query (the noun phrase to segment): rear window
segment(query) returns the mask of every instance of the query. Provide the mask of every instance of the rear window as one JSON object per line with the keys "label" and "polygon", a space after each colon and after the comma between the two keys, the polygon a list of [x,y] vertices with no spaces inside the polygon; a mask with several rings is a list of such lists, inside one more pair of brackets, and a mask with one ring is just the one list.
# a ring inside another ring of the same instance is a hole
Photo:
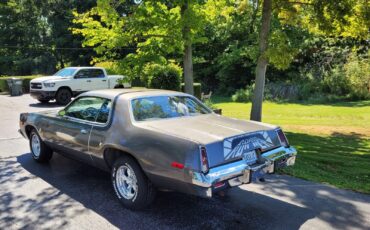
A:
{"label": "rear window", "polygon": [[191,97],[185,96],[154,96],[150,97],[139,98],[131,100],[132,112],[134,117],[136,121],[142,121],[163,119],[172,118],[191,116],[196,116],[204,114],[208,114],[213,112],[203,104]]}

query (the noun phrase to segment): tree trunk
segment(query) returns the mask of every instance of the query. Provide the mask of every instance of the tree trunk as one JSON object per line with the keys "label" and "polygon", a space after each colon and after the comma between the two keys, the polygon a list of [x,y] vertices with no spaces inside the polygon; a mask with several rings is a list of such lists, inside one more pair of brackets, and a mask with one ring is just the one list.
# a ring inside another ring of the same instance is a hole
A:
{"label": "tree trunk", "polygon": [[[193,73],[192,52],[192,44],[190,36],[190,29],[189,25],[185,24],[182,31],[182,34],[184,42],[184,50],[183,65],[185,89],[185,92],[189,94],[194,95],[193,80]],[[188,6],[189,2],[185,1],[184,5],[181,8],[181,16],[185,22],[184,17],[186,17],[186,11],[188,10]]]}
{"label": "tree trunk", "polygon": [[270,25],[272,10],[272,0],[263,0],[262,19],[259,40],[259,56],[257,61],[256,72],[255,84],[254,93],[251,112],[250,116],[250,120],[261,121],[262,115],[262,105],[264,92],[265,82],[265,77],[268,60],[266,56],[266,52],[268,45],[268,39],[269,35]]}
{"label": "tree trunk", "polygon": [[185,49],[184,58],[183,63],[184,61],[184,72],[185,88],[185,92],[189,94],[194,95],[193,78],[193,72],[192,53],[192,45],[190,44],[185,44]]}

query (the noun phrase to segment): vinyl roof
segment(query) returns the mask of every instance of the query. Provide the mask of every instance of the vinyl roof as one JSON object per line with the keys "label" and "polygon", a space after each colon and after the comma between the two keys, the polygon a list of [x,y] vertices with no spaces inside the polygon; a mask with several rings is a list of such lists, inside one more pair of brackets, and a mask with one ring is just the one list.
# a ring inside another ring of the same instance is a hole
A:
{"label": "vinyl roof", "polygon": [[129,88],[125,89],[111,89],[95,90],[86,92],[80,95],[83,96],[93,96],[107,98],[113,100],[116,96],[121,96],[129,98],[144,96],[157,95],[180,94],[184,94],[185,93],[175,91],[165,90],[156,89],[138,88]]}

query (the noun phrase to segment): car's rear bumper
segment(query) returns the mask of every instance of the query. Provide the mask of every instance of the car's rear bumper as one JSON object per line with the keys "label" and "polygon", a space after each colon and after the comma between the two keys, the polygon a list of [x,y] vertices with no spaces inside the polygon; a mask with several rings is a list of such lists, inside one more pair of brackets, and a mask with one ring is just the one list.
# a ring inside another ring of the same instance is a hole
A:
{"label": "car's rear bumper", "polygon": [[242,160],[217,167],[211,168],[207,174],[199,172],[192,172],[192,183],[197,194],[204,197],[211,197],[216,192],[231,187],[238,186],[242,184],[247,184],[262,177],[265,174],[269,174],[274,173],[275,169],[284,167],[294,165],[297,153],[296,149],[293,147],[280,147],[261,154],[262,163],[258,163],[250,165],[244,160]]}
{"label": "car's rear bumper", "polygon": [[56,92],[54,91],[50,91],[34,90],[30,90],[30,93],[31,97],[32,97],[38,100],[51,100],[55,98],[55,96]]}

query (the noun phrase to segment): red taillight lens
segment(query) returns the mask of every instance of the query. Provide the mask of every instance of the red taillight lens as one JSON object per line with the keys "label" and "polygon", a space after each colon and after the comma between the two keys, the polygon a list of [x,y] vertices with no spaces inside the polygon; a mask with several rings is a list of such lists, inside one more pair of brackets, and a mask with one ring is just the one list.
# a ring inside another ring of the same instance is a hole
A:
{"label": "red taillight lens", "polygon": [[206,149],[205,147],[201,147],[200,150],[201,165],[201,169],[203,173],[207,173],[209,169],[208,160]]}
{"label": "red taillight lens", "polygon": [[289,147],[289,143],[284,133],[281,129],[278,129],[277,132],[281,145],[285,147]]}

